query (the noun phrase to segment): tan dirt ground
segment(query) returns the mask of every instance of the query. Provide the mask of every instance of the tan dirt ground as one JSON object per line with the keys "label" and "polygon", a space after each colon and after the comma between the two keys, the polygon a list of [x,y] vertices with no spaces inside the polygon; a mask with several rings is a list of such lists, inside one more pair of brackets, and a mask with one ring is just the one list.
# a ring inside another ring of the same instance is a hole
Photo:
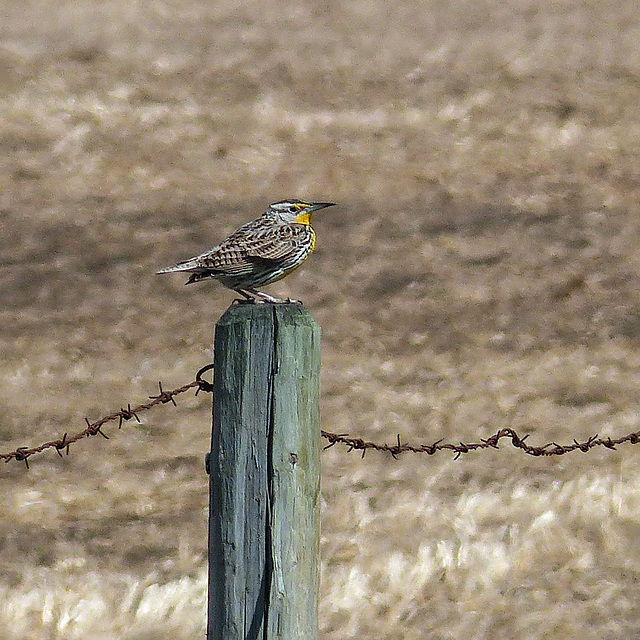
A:
{"label": "tan dirt ground", "polygon": [[[3,0],[0,24],[0,335],[0,452],[48,440],[155,392],[158,379],[168,388],[185,384],[211,357],[212,327],[234,296],[215,283],[185,288],[181,276],[153,276],[156,269],[210,247],[273,200],[290,197],[332,200],[341,205],[315,217],[319,248],[302,270],[268,290],[301,299],[323,328],[323,427],[378,441],[475,441],[507,425],[529,434],[532,445],[637,431],[640,376],[640,215],[640,17],[632,0],[477,1],[218,2],[58,1],[43,3]],[[618,640],[640,634],[640,508],[639,449],[629,446],[551,459],[532,459],[507,447],[452,460],[452,455],[391,457],[371,452],[364,460],[337,447],[323,454],[323,573],[320,611],[322,640],[473,639]],[[75,446],[67,459],[49,454],[0,468],[0,639],[88,638],[139,640],[202,638],[204,627],[207,485],[202,460],[208,445],[210,397],[188,395],[125,426]]]}

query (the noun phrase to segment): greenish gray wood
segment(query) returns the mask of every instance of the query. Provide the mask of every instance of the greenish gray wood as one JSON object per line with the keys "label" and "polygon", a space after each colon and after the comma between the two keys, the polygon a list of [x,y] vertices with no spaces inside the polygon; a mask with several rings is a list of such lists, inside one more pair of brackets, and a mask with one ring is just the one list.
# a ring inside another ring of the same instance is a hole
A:
{"label": "greenish gray wood", "polygon": [[317,640],[318,626],[320,445],[319,401],[320,381],[320,328],[300,304],[248,304],[231,306],[216,325],[214,348],[214,386],[212,443],[209,458],[210,483],[208,640]]}

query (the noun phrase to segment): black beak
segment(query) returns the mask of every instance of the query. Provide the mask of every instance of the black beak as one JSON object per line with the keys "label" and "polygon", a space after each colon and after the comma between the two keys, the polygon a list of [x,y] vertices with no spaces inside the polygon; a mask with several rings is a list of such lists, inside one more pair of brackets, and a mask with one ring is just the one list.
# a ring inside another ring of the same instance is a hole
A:
{"label": "black beak", "polygon": [[325,203],[312,203],[312,205],[310,209],[310,211],[314,212],[318,210],[333,206],[337,203],[333,203],[327,202]]}

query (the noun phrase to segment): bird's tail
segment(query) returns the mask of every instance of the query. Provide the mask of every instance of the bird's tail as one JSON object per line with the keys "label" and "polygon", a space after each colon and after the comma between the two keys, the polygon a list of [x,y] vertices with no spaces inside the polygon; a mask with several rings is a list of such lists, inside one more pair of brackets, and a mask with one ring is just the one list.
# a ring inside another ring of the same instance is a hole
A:
{"label": "bird's tail", "polygon": [[167,273],[187,271],[191,271],[203,267],[197,261],[191,260],[181,262],[175,265],[163,268],[157,271],[156,274],[162,274]]}

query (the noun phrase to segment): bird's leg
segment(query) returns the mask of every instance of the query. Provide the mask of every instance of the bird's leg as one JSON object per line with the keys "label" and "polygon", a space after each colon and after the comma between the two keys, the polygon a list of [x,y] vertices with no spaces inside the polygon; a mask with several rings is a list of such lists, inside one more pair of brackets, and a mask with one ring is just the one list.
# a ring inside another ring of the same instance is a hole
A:
{"label": "bird's leg", "polygon": [[245,290],[252,294],[258,298],[263,302],[268,302],[278,304],[287,303],[292,301],[290,300],[284,300],[270,295],[266,293],[250,287],[245,287]]}
{"label": "bird's leg", "polygon": [[239,288],[235,288],[232,290],[244,297],[242,299],[238,298],[233,301],[239,304],[255,304],[256,302],[255,298],[249,294],[245,291]]}

